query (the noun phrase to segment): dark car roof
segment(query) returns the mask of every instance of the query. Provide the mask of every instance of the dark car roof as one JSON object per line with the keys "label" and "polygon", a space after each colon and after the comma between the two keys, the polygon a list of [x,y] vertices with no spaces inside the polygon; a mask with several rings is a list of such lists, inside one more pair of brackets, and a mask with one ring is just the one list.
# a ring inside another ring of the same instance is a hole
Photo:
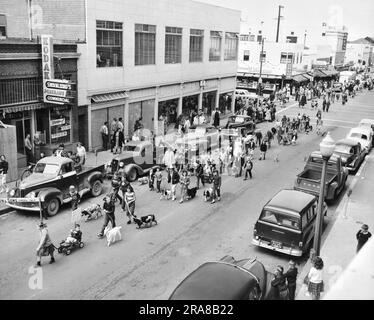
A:
{"label": "dark car roof", "polygon": [[299,213],[307,206],[311,203],[315,201],[316,197],[313,195],[299,191],[295,190],[282,190],[276,194],[264,207],[271,207],[277,209],[285,210],[293,213],[297,216],[299,216]]}
{"label": "dark car roof", "polygon": [[351,146],[356,146],[359,142],[356,141],[351,139],[342,139],[338,141],[337,140],[336,145],[345,145],[349,146],[353,147]]}
{"label": "dark car roof", "polygon": [[232,264],[221,262],[207,262],[200,266],[183,280],[172,293],[169,299],[172,300],[240,300],[244,298],[250,289],[257,283],[255,278],[251,274]]}

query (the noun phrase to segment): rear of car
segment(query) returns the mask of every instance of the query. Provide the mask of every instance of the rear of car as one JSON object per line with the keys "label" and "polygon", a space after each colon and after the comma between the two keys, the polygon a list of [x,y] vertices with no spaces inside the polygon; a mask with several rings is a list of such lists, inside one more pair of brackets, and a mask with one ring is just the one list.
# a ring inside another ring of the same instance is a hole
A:
{"label": "rear of car", "polygon": [[302,256],[305,251],[308,247],[312,235],[313,223],[313,217],[312,210],[308,222],[308,219],[303,217],[306,213],[317,201],[315,196],[294,190],[282,190],[271,199],[264,207],[254,227],[252,243],[254,245],[293,256]]}

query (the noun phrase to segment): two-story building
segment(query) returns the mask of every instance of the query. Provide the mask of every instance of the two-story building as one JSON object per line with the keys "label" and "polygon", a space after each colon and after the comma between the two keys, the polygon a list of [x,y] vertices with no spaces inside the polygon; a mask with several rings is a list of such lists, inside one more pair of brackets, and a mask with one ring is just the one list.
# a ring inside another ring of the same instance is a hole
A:
{"label": "two-story building", "polygon": [[[220,107],[222,111],[231,110],[236,83],[238,36],[240,29],[240,12],[238,11],[187,0],[171,0],[117,1],[89,0],[87,4],[87,44],[78,44],[78,51],[81,55],[78,64],[79,71],[78,78],[79,106],[88,108],[88,119],[89,149],[101,148],[100,127],[106,122],[110,124],[113,118],[124,118],[125,135],[132,136],[135,122],[140,119],[145,128],[159,134],[163,132],[165,124],[175,123],[177,115],[189,114],[191,110],[203,109],[209,116],[213,109]],[[161,115],[167,121],[159,121]]]}

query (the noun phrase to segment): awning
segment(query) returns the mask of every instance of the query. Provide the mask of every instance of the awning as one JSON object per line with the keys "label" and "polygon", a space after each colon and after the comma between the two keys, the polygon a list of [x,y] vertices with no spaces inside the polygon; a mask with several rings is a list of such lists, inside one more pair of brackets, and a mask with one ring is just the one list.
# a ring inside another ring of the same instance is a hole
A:
{"label": "awning", "polygon": [[323,70],[323,73],[327,74],[325,75],[328,76],[334,76],[338,74],[339,72],[335,70]]}
{"label": "awning", "polygon": [[92,96],[92,98],[93,102],[98,103],[108,102],[110,101],[124,99],[128,98],[128,95],[124,92],[114,92],[116,93],[111,93],[96,95]]}
{"label": "awning", "polygon": [[300,83],[309,81],[309,78],[308,78],[301,74],[297,75],[292,76],[292,80],[294,80],[296,82]]}
{"label": "awning", "polygon": [[0,112],[11,113],[27,111],[35,110],[45,108],[45,106],[43,102],[38,102],[36,103],[27,104],[21,105],[11,106],[3,108],[0,107]]}
{"label": "awning", "polygon": [[329,77],[324,73],[325,72],[319,69],[315,69],[314,72],[314,77],[320,77],[324,78],[325,77]]}

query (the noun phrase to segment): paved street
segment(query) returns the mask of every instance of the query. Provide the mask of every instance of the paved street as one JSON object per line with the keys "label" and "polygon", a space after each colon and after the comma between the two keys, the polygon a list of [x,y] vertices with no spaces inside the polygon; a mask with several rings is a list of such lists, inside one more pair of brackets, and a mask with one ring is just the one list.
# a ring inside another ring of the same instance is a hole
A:
{"label": "paved street", "polygon": [[[290,257],[254,247],[250,243],[253,227],[263,205],[279,190],[285,188],[292,188],[296,175],[303,169],[305,157],[318,148],[321,137],[312,132],[308,135],[301,134],[296,146],[273,146],[268,153],[266,161],[254,160],[254,180],[245,181],[241,178],[223,177],[222,200],[214,205],[203,202],[202,189],[198,193],[197,198],[183,204],[159,199],[158,193],[148,191],[148,187],[134,184],[137,197],[136,215],[155,214],[159,224],[153,228],[137,230],[134,225],[126,225],[127,220],[117,204],[116,215],[117,224],[122,225],[123,240],[108,248],[105,240],[97,239],[96,235],[101,227],[102,220],[82,223],[83,239],[86,245],[83,249],[78,249],[69,256],[57,254],[56,263],[50,266],[45,258],[43,266],[43,290],[31,290],[28,286],[30,275],[27,270],[35,263],[35,249],[39,239],[37,228],[38,216],[33,214],[12,212],[0,217],[0,257],[1,285],[0,299],[166,299],[178,283],[195,268],[206,261],[219,259],[225,255],[231,255],[236,258],[257,257],[269,270],[273,270],[279,264],[286,266]],[[362,118],[374,118],[374,94],[366,92],[351,100],[343,107],[340,102],[332,105],[329,113],[323,115],[325,130],[330,131],[333,138],[337,140],[344,138],[350,128],[356,126]],[[55,245],[67,236],[71,227],[69,207],[65,207],[57,216],[47,220],[50,234]],[[309,102],[305,109],[299,109],[297,104],[277,115],[296,116],[298,112],[305,112],[311,116],[313,126],[316,111],[311,111]],[[335,221],[335,211],[342,196],[329,208],[323,239],[327,236]],[[88,198],[83,202],[82,207],[101,200],[101,197],[97,199]],[[302,269],[307,257],[297,260]],[[279,154],[280,162],[273,162],[275,153]],[[260,128],[267,129],[271,124],[261,124]],[[354,177],[349,176],[348,186]]]}

